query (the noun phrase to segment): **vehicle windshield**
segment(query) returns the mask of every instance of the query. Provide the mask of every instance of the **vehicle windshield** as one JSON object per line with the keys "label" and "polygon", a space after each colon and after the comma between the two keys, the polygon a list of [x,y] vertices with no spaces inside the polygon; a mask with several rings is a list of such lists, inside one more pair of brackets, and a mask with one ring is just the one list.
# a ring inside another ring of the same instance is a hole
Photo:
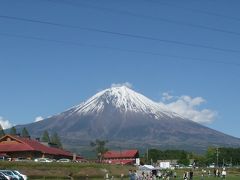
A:
{"label": "vehicle windshield", "polygon": [[13,174],[17,175],[19,174],[15,171],[12,171]]}
{"label": "vehicle windshield", "polygon": [[7,175],[11,175],[11,176],[15,174],[11,173],[13,172],[7,171],[2,172]]}

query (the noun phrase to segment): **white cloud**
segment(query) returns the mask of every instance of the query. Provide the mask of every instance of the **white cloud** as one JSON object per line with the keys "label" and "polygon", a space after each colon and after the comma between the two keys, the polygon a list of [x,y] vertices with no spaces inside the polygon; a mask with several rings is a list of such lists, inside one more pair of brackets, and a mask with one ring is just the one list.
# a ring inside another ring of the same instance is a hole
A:
{"label": "white cloud", "polygon": [[41,116],[37,116],[34,121],[34,122],[38,122],[43,120],[44,118]]}
{"label": "white cloud", "polygon": [[10,120],[7,120],[2,117],[0,117],[0,123],[3,129],[7,129],[13,126],[9,121]]}
{"label": "white cloud", "polygon": [[168,101],[172,99],[173,98],[172,94],[171,96],[169,92],[165,92],[163,93],[162,94],[162,100],[164,101]]}
{"label": "white cloud", "polygon": [[[202,108],[198,107],[207,101],[203,98],[201,97],[191,97],[186,95],[178,97],[169,95],[168,93],[163,93],[163,98],[162,96],[163,102],[160,102],[160,105],[170,110],[175,112],[180,115],[195,122],[205,124],[213,122],[216,118],[217,116],[217,112],[210,109],[200,109]],[[168,102],[164,102],[167,100],[168,100]],[[172,100],[170,103],[169,100]]]}
{"label": "white cloud", "polygon": [[129,88],[132,88],[133,87],[131,83],[127,82],[123,82],[125,83],[114,83],[110,86],[112,87],[116,87],[125,86]]}

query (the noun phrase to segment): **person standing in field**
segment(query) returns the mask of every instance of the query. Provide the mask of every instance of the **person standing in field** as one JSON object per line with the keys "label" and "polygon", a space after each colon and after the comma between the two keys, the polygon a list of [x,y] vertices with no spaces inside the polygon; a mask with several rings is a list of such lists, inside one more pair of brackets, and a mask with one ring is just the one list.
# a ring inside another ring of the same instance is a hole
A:
{"label": "person standing in field", "polygon": [[186,180],[188,179],[186,170],[183,175],[183,179]]}
{"label": "person standing in field", "polygon": [[214,167],[214,171],[213,174],[214,172],[214,177],[218,176],[217,175],[216,169]]}
{"label": "person standing in field", "polygon": [[190,180],[193,180],[193,172],[194,171],[190,170],[189,177]]}
{"label": "person standing in field", "polygon": [[129,173],[129,180],[135,180],[135,174],[130,168]]}
{"label": "person standing in field", "polygon": [[226,177],[226,173],[227,175],[225,168],[223,168],[222,173],[222,178],[225,179]]}
{"label": "person standing in field", "polygon": [[124,178],[124,174],[122,172],[120,176],[121,178],[121,180],[125,179]]}

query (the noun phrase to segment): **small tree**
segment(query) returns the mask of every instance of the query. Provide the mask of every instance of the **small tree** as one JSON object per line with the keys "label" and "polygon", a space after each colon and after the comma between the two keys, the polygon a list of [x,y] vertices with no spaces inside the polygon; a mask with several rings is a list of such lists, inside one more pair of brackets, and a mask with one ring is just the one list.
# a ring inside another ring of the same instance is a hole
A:
{"label": "small tree", "polygon": [[97,156],[99,162],[102,162],[103,157],[104,153],[108,151],[108,150],[105,146],[108,141],[96,139],[95,142],[91,142],[90,145],[95,148],[95,149]]}
{"label": "small tree", "polygon": [[26,138],[29,137],[30,137],[30,136],[27,129],[24,127],[22,130],[21,136]]}
{"label": "small tree", "polygon": [[4,136],[5,134],[5,133],[0,123],[0,138]]}
{"label": "small tree", "polygon": [[50,140],[49,134],[47,130],[45,130],[42,136],[41,140],[44,142],[48,142],[49,144]]}
{"label": "small tree", "polygon": [[216,151],[217,153],[217,148],[215,147],[208,147],[208,148],[205,155],[206,160],[206,164],[208,165],[214,163],[217,165],[217,159],[216,158],[217,156]]}
{"label": "small tree", "polygon": [[17,135],[17,132],[15,127],[12,127],[10,130],[10,135]]}
{"label": "small tree", "polygon": [[186,166],[189,165],[190,161],[188,157],[188,153],[184,151],[179,151],[179,155],[178,164],[182,164]]}
{"label": "small tree", "polygon": [[51,143],[52,143],[56,144],[58,148],[62,148],[62,144],[60,138],[56,132],[55,131],[51,137]]}

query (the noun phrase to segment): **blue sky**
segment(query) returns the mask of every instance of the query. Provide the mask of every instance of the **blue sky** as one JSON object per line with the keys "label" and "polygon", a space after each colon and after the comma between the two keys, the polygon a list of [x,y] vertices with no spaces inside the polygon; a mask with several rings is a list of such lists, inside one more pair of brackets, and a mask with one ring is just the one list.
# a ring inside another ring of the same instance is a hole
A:
{"label": "blue sky", "polygon": [[224,0],[184,0],[180,1],[176,0],[87,0],[1,0],[0,5],[0,120],[5,126],[10,125],[30,123],[40,116],[44,118],[63,111],[85,100],[100,90],[111,87],[112,83],[130,83],[133,89],[156,101],[164,104],[170,108],[212,128],[240,138],[239,126],[240,78],[240,22],[239,1],[235,0],[228,1]]}

